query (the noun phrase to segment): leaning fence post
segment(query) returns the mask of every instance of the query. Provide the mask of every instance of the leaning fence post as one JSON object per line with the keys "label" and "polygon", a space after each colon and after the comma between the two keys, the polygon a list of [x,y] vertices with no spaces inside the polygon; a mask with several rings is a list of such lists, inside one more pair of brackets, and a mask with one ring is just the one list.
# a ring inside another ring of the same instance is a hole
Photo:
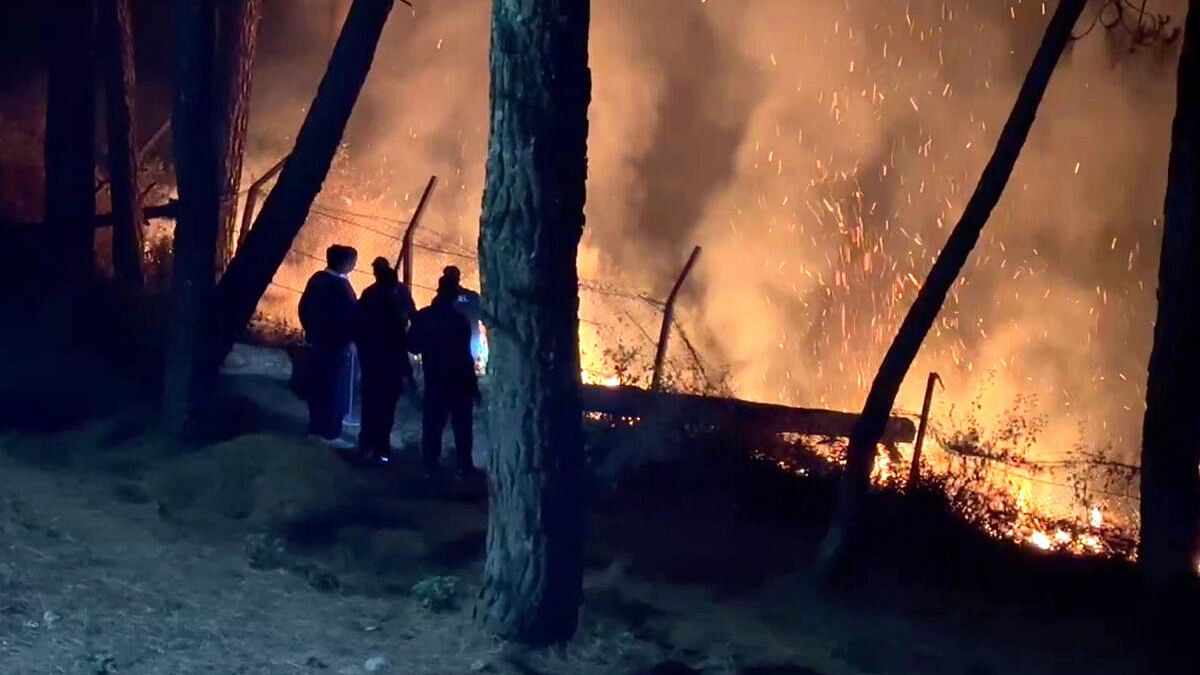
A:
{"label": "leaning fence post", "polygon": [[679,275],[665,304],[661,329],[657,347],[652,375],[651,390],[660,390],[662,383],[662,374],[673,318],[675,303],[679,292],[702,250],[700,246],[695,246],[690,256]]}
{"label": "leaning fence post", "polygon": [[920,479],[920,462],[924,438],[926,434],[930,412],[933,392],[935,384],[942,384],[939,375],[932,371],[928,376],[922,411],[915,441],[908,481],[908,487],[915,488]]}
{"label": "leaning fence post", "polygon": [[238,249],[243,244],[253,223],[254,213],[259,195],[266,183],[281,172],[288,156],[281,159],[259,178],[252,183],[248,190],[245,204],[243,209],[237,241]]}
{"label": "leaning fence post", "polygon": [[396,266],[402,269],[402,281],[411,290],[413,281],[414,249],[413,240],[417,228],[437,183],[437,175],[430,177],[406,230],[403,237],[401,250]]}

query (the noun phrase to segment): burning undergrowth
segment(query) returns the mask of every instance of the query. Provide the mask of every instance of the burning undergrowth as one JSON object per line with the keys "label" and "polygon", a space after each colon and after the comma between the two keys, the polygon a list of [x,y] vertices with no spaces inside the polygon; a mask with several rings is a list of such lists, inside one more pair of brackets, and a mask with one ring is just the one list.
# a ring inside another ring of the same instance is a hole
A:
{"label": "burning undergrowth", "polygon": [[[987,420],[978,400],[965,415],[951,415],[940,424],[932,423],[916,485],[911,482],[912,445],[903,444],[897,448],[880,446],[871,479],[879,490],[898,493],[920,494],[942,500],[953,513],[989,536],[1044,551],[1134,560],[1137,546],[1137,467],[1110,461],[1104,449],[1087,451],[1082,444],[1058,459],[1047,461],[1039,441],[1046,424],[1033,397],[1018,397],[995,420]],[[795,475],[828,477],[838,474],[845,463],[847,440],[787,434],[757,449],[754,456]]]}

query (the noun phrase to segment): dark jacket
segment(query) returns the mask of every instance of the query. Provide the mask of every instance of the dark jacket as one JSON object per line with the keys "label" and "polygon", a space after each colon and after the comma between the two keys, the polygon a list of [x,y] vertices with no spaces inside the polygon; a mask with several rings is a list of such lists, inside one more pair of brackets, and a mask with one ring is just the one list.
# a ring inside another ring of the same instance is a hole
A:
{"label": "dark jacket", "polygon": [[415,308],[409,289],[403,284],[391,282],[376,282],[364,290],[358,304],[355,341],[358,347],[360,356],[364,361],[376,358],[400,361],[406,366],[408,362],[406,353],[408,326],[415,313]]}
{"label": "dark jacket", "polygon": [[345,278],[326,270],[316,273],[310,278],[302,295],[299,306],[299,317],[308,342],[315,347],[333,349],[347,348],[353,339],[357,299],[350,282]]}
{"label": "dark jacket", "polygon": [[455,305],[457,309],[469,322],[473,331],[475,330],[482,317],[482,312],[479,294],[472,290],[460,287],[455,301]]}
{"label": "dark jacket", "polygon": [[408,348],[411,353],[421,355],[426,394],[438,396],[473,396],[478,393],[474,362],[470,350],[471,332],[469,321],[456,309],[453,296],[438,296],[430,306],[419,311],[414,319],[408,338]]}

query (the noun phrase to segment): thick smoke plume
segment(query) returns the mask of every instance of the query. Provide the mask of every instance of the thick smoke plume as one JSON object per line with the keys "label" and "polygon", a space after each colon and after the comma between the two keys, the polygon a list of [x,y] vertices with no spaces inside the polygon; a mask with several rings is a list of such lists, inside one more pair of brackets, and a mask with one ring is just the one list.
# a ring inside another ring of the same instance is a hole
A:
{"label": "thick smoke plume", "polygon": [[[888,342],[976,183],[1053,9],[1040,0],[706,0],[606,0],[593,3],[592,60],[594,79],[587,235],[579,258],[584,277],[611,287],[642,289],[661,299],[693,244],[706,247],[681,309],[683,324],[711,363],[728,364],[741,397],[857,410]],[[977,404],[984,423],[1019,400],[1048,422],[1037,446],[1044,459],[1084,447],[1127,461],[1136,458],[1154,306],[1155,275],[1173,99],[1176,45],[1131,50],[1122,34],[1097,30],[1073,45],[1062,63],[1012,182],[901,395],[901,406],[916,409],[927,371],[938,371],[948,386],[934,413],[939,424]],[[407,220],[430,173],[444,179],[426,220],[422,242],[450,255],[422,255],[416,283],[429,287],[440,265],[457,261],[472,275],[469,255],[477,236],[486,145],[488,1],[422,2],[413,11],[398,5],[348,136],[346,155],[264,309],[286,315],[295,301],[290,292],[318,263],[306,257],[336,238],[357,244],[367,257],[397,252],[398,220]],[[269,1],[252,117],[251,171],[259,174],[285,152],[319,77],[336,29],[328,3]],[[588,293],[583,300],[588,333],[633,317]],[[1183,17],[1182,0],[1156,0],[1154,10]]]}

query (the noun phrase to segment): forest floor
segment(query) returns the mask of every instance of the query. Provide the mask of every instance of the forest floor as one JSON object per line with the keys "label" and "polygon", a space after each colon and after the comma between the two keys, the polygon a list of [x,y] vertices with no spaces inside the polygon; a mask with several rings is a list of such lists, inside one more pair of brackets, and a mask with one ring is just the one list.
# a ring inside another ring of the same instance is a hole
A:
{"label": "forest floor", "polygon": [[[303,409],[274,368],[246,363],[225,378],[224,416],[210,439],[182,448],[158,435],[134,385],[99,364],[83,373],[77,357],[26,352],[0,369],[0,673],[416,673],[648,673],[977,675],[1139,672],[1136,656],[1142,634],[1130,608],[1131,575],[1123,565],[1038,556],[956,531],[903,530],[912,514],[896,512],[877,523],[882,535],[867,553],[862,583],[835,596],[817,593],[806,570],[828,510],[828,486],[808,486],[735,462],[713,466],[707,453],[648,469],[628,485],[598,492],[593,501],[582,628],[571,645],[532,652],[501,645],[486,635],[471,618],[479,586],[486,528],[486,485],[427,479],[416,469],[416,414],[406,405],[396,441],[406,450],[395,467],[358,468],[302,437]],[[1200,672],[1180,656],[1178,673]]]}

